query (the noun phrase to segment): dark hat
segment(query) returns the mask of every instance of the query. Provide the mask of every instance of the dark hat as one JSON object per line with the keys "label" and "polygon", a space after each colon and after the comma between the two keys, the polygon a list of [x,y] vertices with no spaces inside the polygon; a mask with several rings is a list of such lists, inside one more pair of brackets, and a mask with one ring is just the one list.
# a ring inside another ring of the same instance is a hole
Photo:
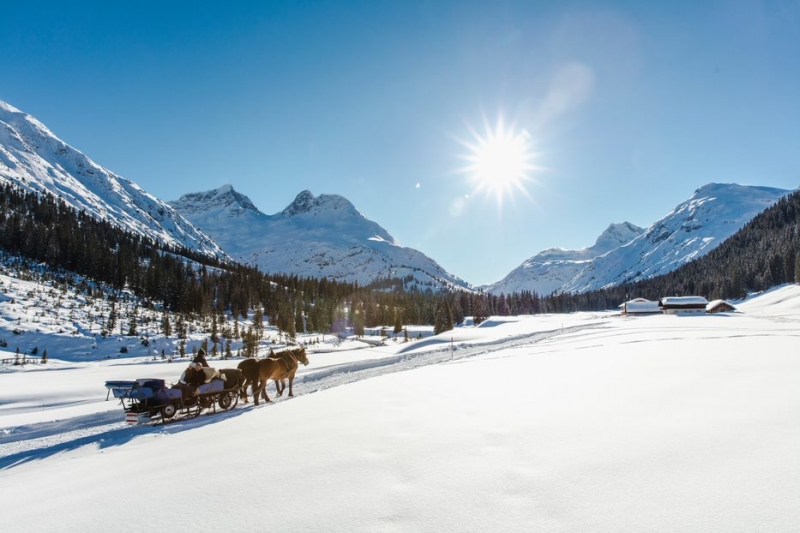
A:
{"label": "dark hat", "polygon": [[204,349],[200,348],[198,351],[197,355],[200,356],[205,356],[206,353]]}

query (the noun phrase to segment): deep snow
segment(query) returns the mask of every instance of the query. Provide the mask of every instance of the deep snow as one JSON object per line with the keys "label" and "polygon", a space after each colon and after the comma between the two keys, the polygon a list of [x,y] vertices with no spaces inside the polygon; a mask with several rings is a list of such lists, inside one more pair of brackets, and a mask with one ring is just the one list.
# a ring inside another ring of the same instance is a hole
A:
{"label": "deep snow", "polygon": [[[295,398],[164,425],[127,427],[116,401],[105,401],[104,380],[161,376],[174,381],[184,366],[144,358],[92,361],[53,361],[47,366],[6,367],[0,375],[0,527],[1,531],[218,530],[321,531],[692,531],[798,531],[800,519],[800,286],[784,286],[737,305],[739,312],[718,315],[623,317],[610,313],[535,316],[501,319],[408,343],[314,354],[295,382]],[[236,365],[235,360],[213,362],[217,366]]]}

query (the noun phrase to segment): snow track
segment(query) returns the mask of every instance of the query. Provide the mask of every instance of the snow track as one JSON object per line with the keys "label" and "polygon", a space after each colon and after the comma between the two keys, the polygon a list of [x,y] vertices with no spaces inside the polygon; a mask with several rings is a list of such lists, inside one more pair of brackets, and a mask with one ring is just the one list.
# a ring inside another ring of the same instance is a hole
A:
{"label": "snow track", "polygon": [[[11,468],[36,460],[88,446],[99,448],[123,444],[137,437],[162,433],[176,433],[211,423],[215,423],[284,401],[285,397],[268,404],[236,408],[230,411],[215,413],[210,416],[202,415],[196,419],[175,421],[165,424],[130,426],[123,422],[121,409],[63,419],[0,429],[0,470]],[[450,344],[435,338],[414,343],[401,353],[329,366],[317,370],[313,369],[313,354],[311,369],[300,369],[293,386],[296,397],[396,372],[408,371],[430,365],[454,362],[511,348],[518,348],[541,342],[558,335],[569,335],[583,330],[603,327],[601,323],[592,323],[566,328],[513,336],[498,340],[472,344],[465,342]]]}

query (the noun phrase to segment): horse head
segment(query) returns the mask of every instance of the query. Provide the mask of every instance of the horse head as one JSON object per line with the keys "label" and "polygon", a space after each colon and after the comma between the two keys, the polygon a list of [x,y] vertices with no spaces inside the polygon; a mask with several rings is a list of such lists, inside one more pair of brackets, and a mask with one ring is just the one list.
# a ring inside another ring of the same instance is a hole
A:
{"label": "horse head", "polygon": [[310,363],[306,354],[305,347],[299,347],[293,351],[293,355],[297,358],[297,360],[305,366],[306,366]]}

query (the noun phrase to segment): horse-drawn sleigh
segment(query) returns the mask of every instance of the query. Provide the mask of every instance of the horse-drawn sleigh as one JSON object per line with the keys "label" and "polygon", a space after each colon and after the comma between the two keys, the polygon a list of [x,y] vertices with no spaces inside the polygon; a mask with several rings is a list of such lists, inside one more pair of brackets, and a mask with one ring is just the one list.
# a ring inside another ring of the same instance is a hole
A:
{"label": "horse-drawn sleigh", "polygon": [[243,381],[241,373],[238,369],[222,369],[219,377],[198,386],[195,394],[187,394],[178,387],[167,387],[165,380],[161,379],[146,378],[133,381],[108,381],[104,384],[108,390],[107,399],[110,394],[119,399],[126,414],[125,420],[130,423],[138,423],[141,418],[154,419],[164,422],[169,419],[186,419],[198,416],[203,410],[226,411],[237,405]]}
{"label": "horse-drawn sleigh", "polygon": [[270,401],[265,389],[270,378],[275,382],[277,395],[281,396],[286,386],[284,381],[289,380],[289,396],[293,395],[292,387],[295,374],[300,363],[308,366],[308,359],[303,347],[276,352],[270,351],[270,356],[263,359],[246,359],[235,368],[216,370],[207,368],[215,378],[194,388],[186,384],[183,379],[169,388],[163,379],[146,378],[133,381],[108,381],[104,384],[108,390],[107,398],[111,394],[120,401],[126,414],[126,422],[137,423],[143,418],[164,421],[171,419],[186,419],[198,416],[203,410],[226,411],[235,407],[240,397],[247,403],[247,389],[251,389],[257,406],[260,395],[266,402]]}

